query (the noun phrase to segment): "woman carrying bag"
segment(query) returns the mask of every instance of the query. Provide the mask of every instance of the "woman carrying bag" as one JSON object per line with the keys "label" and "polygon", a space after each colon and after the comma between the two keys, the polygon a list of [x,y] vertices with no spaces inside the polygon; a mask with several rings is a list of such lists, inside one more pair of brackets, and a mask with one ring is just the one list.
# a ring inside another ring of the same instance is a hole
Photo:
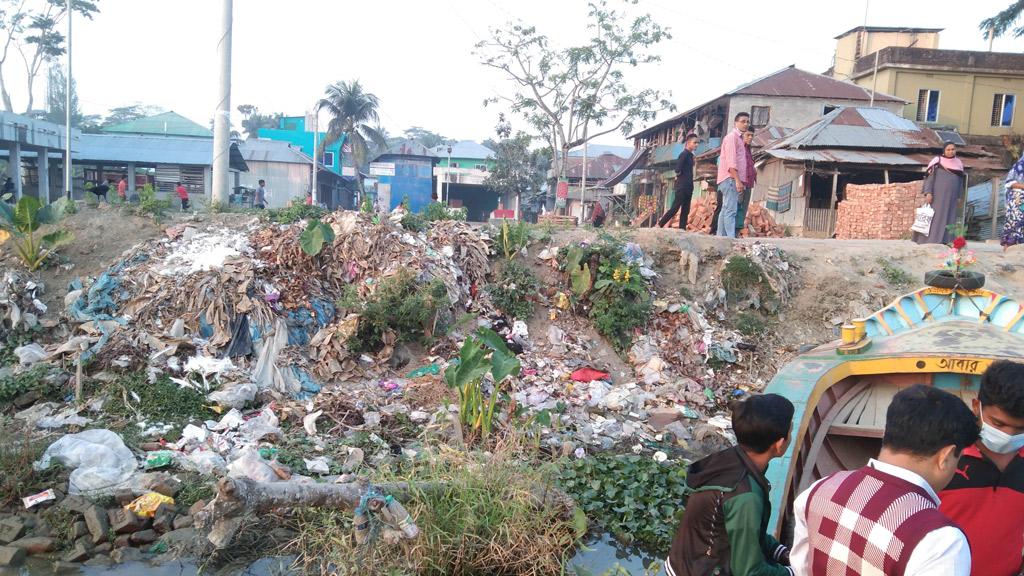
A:
{"label": "woman carrying bag", "polygon": [[915,222],[913,240],[920,244],[946,244],[952,239],[948,227],[956,222],[958,201],[963,190],[965,176],[963,163],[956,155],[956,144],[946,143],[942,155],[932,159],[928,166],[928,173],[923,186],[925,202],[934,211],[929,230],[927,234],[919,232]]}

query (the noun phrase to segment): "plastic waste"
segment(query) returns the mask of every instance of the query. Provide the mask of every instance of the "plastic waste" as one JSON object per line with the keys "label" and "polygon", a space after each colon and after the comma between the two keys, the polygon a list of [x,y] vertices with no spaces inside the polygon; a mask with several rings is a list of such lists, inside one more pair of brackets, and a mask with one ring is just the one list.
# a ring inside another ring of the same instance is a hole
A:
{"label": "plastic waste", "polygon": [[414,379],[428,375],[436,375],[440,374],[440,367],[436,364],[432,363],[432,364],[418,368],[410,372],[407,377],[410,379]]}
{"label": "plastic waste", "polygon": [[268,462],[263,459],[256,448],[252,446],[248,446],[239,451],[239,457],[227,465],[227,476],[234,478],[247,478],[259,482],[277,482],[281,479]]}
{"label": "plastic waste", "polygon": [[144,466],[146,470],[153,470],[167,467],[174,461],[173,452],[165,450],[148,453]]}
{"label": "plastic waste", "polygon": [[132,512],[141,517],[153,518],[157,509],[161,504],[167,504],[173,506],[175,501],[172,497],[154,492],[149,492],[137,498],[130,503],[124,506],[125,510]]}
{"label": "plastic waste", "polygon": [[213,431],[220,431],[236,429],[244,423],[245,421],[241,413],[238,409],[233,408],[228,413],[223,416],[219,422],[206,421],[206,428]]}
{"label": "plastic waste", "polygon": [[259,442],[264,438],[270,436],[282,437],[282,432],[279,426],[279,420],[269,408],[264,408],[259,415],[244,422],[237,428],[240,434],[253,442]]}
{"label": "plastic waste", "polygon": [[303,459],[306,469],[310,472],[320,474],[329,474],[329,459],[325,456],[319,456],[312,459]]}
{"label": "plastic waste", "polygon": [[242,408],[254,400],[257,392],[257,387],[254,383],[248,382],[241,382],[231,384],[220,390],[214,391],[206,396],[209,400],[230,408]]}
{"label": "plastic waste", "polygon": [[196,450],[191,453],[179,455],[177,460],[180,467],[187,471],[191,471],[206,475],[222,474],[227,468],[227,464],[223,457],[215,452],[204,450]]}
{"label": "plastic waste", "polygon": [[26,345],[15,348],[14,353],[22,366],[30,366],[39,362],[49,357],[47,353],[38,343],[31,343]]}
{"label": "plastic waste", "polygon": [[575,381],[580,382],[590,382],[596,380],[607,380],[609,377],[609,373],[588,367],[576,369],[571,375],[570,378]]}
{"label": "plastic waste", "polygon": [[138,466],[133,453],[124,444],[119,435],[107,429],[93,429],[75,434],[66,435],[49,446],[38,462],[33,465],[37,471],[46,470],[54,460],[66,467],[73,469],[69,478],[69,495],[102,495],[113,493],[117,488],[128,485]]}

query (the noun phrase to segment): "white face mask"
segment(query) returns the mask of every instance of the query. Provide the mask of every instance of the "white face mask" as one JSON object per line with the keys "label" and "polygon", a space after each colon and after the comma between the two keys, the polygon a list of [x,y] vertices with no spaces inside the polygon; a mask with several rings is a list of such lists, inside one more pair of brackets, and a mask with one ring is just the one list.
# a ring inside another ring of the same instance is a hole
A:
{"label": "white face mask", "polygon": [[982,415],[982,424],[980,438],[985,447],[994,452],[1000,454],[1007,454],[1017,452],[1024,447],[1024,434],[1020,434],[1012,436],[1002,431],[987,423]]}

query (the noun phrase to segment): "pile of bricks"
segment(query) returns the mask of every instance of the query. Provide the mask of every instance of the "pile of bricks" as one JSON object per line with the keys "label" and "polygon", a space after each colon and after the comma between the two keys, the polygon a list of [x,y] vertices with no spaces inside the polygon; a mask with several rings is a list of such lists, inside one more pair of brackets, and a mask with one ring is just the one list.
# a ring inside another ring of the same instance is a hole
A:
{"label": "pile of bricks", "polygon": [[[784,233],[784,227],[776,224],[767,209],[756,203],[751,203],[748,208],[743,230],[737,230],[739,237],[782,237]],[[687,223],[687,231],[710,233],[712,220],[716,206],[716,195],[709,194],[699,199],[692,204]],[[679,213],[678,212],[666,226],[674,228],[678,226]]]}
{"label": "pile of bricks", "polygon": [[836,239],[896,239],[907,238],[911,234],[910,229],[914,221],[916,208],[922,203],[922,181],[904,183],[858,185],[848,184],[845,189],[845,199],[839,203],[836,222]]}

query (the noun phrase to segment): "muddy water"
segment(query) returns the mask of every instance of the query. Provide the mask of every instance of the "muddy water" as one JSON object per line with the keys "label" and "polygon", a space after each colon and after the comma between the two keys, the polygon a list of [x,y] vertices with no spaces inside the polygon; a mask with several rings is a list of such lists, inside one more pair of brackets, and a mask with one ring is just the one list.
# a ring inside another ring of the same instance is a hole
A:
{"label": "muddy water", "polygon": [[[626,547],[617,542],[609,533],[591,537],[569,562],[566,567],[567,574],[579,576],[599,576],[618,566],[626,571],[610,572],[617,576],[627,574],[634,576],[665,576],[664,569],[660,567],[664,560],[664,555],[653,555],[635,547]],[[655,565],[659,566],[656,571],[650,568]]]}

